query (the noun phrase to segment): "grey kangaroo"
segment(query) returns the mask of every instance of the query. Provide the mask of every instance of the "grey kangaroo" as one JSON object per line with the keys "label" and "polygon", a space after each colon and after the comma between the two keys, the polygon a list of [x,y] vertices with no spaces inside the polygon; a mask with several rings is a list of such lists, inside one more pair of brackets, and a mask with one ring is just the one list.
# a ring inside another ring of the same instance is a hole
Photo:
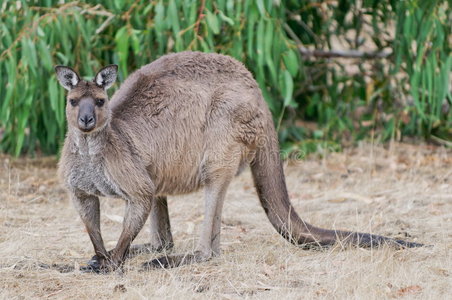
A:
{"label": "grey kangaroo", "polygon": [[[68,90],[66,110],[68,130],[59,165],[59,172],[80,215],[94,247],[95,255],[88,264],[89,271],[106,272],[119,268],[131,252],[142,250],[159,251],[172,248],[173,243],[167,206],[167,195],[185,194],[203,187],[205,194],[204,219],[197,249],[192,254],[168,255],[145,263],[144,267],[174,267],[190,263],[207,261],[220,253],[221,212],[227,188],[234,176],[246,165],[250,165],[256,189],[261,203],[272,225],[287,240],[304,248],[314,246],[321,247],[340,242],[346,245],[369,247],[387,244],[399,247],[416,247],[420,244],[370,234],[318,228],[305,222],[298,216],[289,200],[279,149],[278,141],[271,115],[258,86],[251,74],[241,63],[228,56],[195,52],[184,52],[166,55],[143,67],[129,76],[109,101],[106,91],[116,80],[118,67],[112,64],[100,70],[91,82],[83,80],[69,67],[55,66],[59,83]],[[105,249],[100,230],[99,196],[122,198],[127,202],[122,232],[115,248],[109,252]],[[151,239],[150,244],[131,246],[132,242],[149,217],[151,227]]]}

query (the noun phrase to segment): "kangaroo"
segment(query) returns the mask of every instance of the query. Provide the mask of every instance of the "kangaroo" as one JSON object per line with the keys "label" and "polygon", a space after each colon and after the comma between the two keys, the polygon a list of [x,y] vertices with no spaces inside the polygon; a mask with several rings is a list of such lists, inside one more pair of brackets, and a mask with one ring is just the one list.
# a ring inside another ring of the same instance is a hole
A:
{"label": "kangaroo", "polygon": [[[234,176],[245,166],[249,165],[261,204],[272,225],[289,242],[307,248],[313,246],[322,247],[338,243],[368,247],[388,244],[397,247],[417,247],[421,244],[371,234],[318,228],[303,221],[295,211],[289,200],[279,149],[277,135],[269,109],[253,76],[240,62],[228,56],[195,52],[182,52],[163,56],[131,74],[109,101],[106,91],[116,81],[118,66],[112,65],[106,66],[97,73],[92,81],[82,80],[73,69],[63,66],[55,66],[58,81],[68,91],[66,109],[68,130],[59,164],[59,172],[91,239],[95,254],[88,264],[89,271],[106,272],[118,269],[131,252],[142,250],[160,251],[174,247],[167,205],[167,196],[189,193],[204,187],[205,209],[203,222],[197,250],[190,254],[167,255],[144,264],[144,268],[173,267],[208,260],[220,254],[221,214],[227,188]],[[127,202],[122,232],[115,248],[110,251],[106,250],[101,236],[99,196],[122,198]],[[149,217],[151,226],[151,239],[150,244],[131,246],[132,242]]]}

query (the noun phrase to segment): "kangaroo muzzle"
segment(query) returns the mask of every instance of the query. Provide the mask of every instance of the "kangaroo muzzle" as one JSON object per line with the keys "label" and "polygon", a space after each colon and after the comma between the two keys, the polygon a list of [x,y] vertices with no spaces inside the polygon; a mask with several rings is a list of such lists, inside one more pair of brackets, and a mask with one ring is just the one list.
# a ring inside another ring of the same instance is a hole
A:
{"label": "kangaroo muzzle", "polygon": [[87,101],[81,101],[80,106],[79,104],[78,123],[79,129],[85,132],[88,132],[95,128],[96,122],[95,109],[94,104],[90,103]]}

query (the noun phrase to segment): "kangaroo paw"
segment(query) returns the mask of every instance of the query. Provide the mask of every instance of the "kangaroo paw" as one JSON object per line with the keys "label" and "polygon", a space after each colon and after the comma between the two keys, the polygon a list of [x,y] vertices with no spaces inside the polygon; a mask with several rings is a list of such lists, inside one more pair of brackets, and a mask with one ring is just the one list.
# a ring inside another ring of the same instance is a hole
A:
{"label": "kangaroo paw", "polygon": [[80,271],[84,273],[98,273],[96,274],[105,273],[103,272],[102,263],[102,259],[96,255],[95,255],[88,261],[86,265],[80,267]]}
{"label": "kangaroo paw", "polygon": [[109,258],[105,258],[94,255],[87,263],[85,266],[80,266],[80,271],[84,273],[89,273],[106,274],[118,269],[121,265],[119,263],[115,263]]}

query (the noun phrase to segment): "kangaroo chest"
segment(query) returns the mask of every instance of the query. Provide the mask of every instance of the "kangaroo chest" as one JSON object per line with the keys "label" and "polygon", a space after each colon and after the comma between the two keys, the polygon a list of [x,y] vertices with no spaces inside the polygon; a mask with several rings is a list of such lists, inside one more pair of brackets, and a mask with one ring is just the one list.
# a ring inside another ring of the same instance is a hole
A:
{"label": "kangaroo chest", "polygon": [[79,162],[73,165],[70,170],[68,178],[67,177],[68,183],[72,188],[80,190],[88,194],[92,195],[108,197],[118,197],[125,198],[123,193],[120,188],[110,177],[105,168],[105,161],[100,157],[94,157],[87,155],[86,156],[78,160]]}

